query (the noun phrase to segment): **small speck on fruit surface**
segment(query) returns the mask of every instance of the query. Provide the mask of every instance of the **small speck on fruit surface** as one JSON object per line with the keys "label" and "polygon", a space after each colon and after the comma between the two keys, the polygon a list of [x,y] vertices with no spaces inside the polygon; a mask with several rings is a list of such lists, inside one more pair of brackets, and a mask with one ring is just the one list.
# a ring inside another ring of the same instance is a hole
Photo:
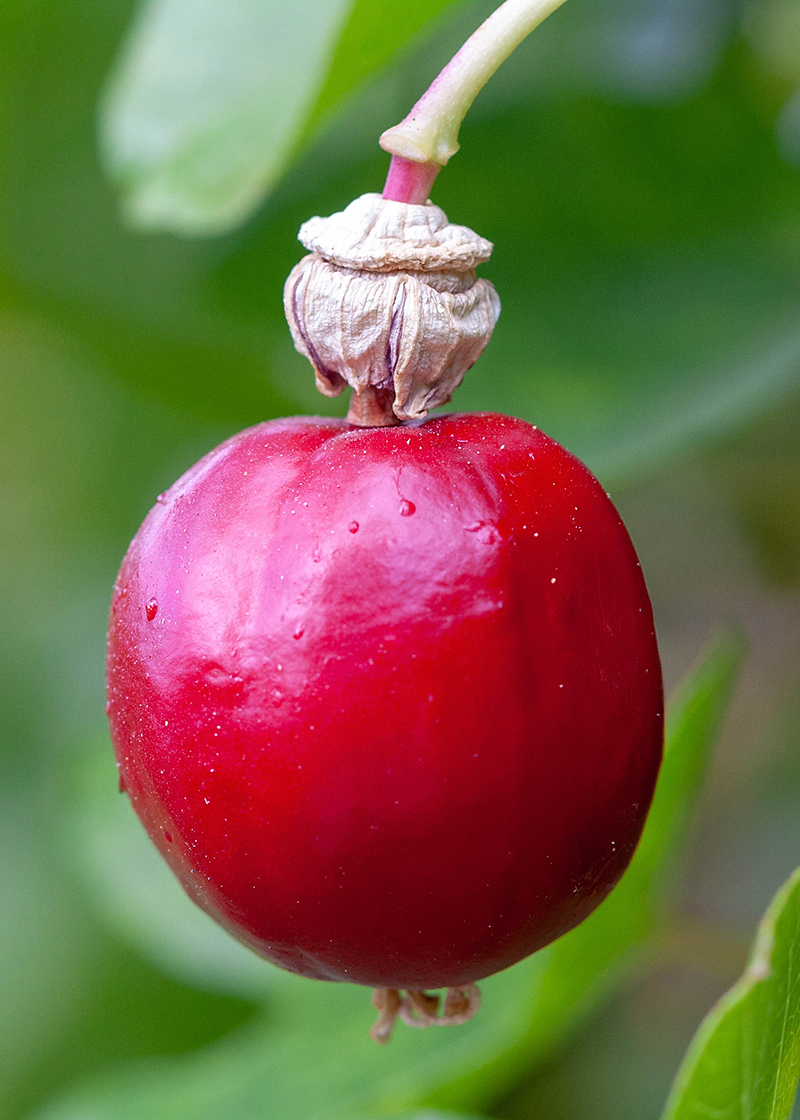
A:
{"label": "small speck on fruit surface", "polygon": [[147,601],[145,609],[146,617],[148,621],[153,621],[155,618],[158,611],[158,601],[153,597]]}

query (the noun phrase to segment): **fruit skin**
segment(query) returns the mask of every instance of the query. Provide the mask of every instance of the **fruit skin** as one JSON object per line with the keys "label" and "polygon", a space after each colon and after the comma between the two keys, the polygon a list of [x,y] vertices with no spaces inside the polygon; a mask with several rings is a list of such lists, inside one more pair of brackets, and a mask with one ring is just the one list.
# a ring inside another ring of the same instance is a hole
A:
{"label": "fruit skin", "polygon": [[114,588],[108,644],[108,711],[122,782],[153,840],[190,895],[238,938],[275,963],[306,976],[393,988],[443,987],[470,983],[515,963],[582,921],[611,890],[631,858],[650,803],[662,752],[662,684],[650,602],[632,544],[611,501],[585,466],[553,440],[523,421],[492,414],[454,414],[392,428],[362,429],[334,419],[304,418],[267,422],[237,435],[201,460],[151,510],[128,551]]}

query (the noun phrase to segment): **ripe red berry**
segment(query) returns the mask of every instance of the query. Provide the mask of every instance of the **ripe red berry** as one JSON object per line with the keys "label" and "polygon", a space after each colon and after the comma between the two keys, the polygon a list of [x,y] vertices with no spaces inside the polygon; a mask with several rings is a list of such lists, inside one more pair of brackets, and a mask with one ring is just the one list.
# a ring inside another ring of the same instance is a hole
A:
{"label": "ripe red berry", "polygon": [[634,549],[613,504],[587,469],[557,443],[522,421],[496,415],[455,415],[393,427],[361,430],[343,421],[307,418],[269,422],[245,431],[209,454],[158,500],[130,547],[115,587],[109,637],[108,670],[111,729],[125,788],[150,835],[191,896],[240,939],[270,960],[306,976],[400,990],[465,985],[513,964],[579,923],[609,892],[631,859],[652,795],[663,745],[661,677],[651,609]]}

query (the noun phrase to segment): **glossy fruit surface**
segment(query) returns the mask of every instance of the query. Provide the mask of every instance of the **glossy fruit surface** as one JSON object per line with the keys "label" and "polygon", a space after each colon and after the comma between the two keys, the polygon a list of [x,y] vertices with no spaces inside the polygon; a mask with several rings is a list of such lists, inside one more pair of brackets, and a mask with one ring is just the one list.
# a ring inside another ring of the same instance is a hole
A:
{"label": "glossy fruit surface", "polygon": [[307,976],[396,989],[468,984],[512,964],[577,924],[607,895],[632,856],[651,799],[663,745],[661,677],[650,603],[632,544],[611,501],[587,469],[553,440],[522,421],[490,414],[452,415],[400,427],[365,429],[318,417],[273,421],[245,431],[210,453],[159,499],[132,544],[114,587],[108,653],[109,715],[122,780],[149,834],[193,898],[242,940],[269,959]]}

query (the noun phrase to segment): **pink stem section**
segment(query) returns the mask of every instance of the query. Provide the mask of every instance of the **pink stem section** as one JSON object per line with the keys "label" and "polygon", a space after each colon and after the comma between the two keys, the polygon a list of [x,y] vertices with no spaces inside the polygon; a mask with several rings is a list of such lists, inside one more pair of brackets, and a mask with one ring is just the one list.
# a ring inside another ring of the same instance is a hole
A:
{"label": "pink stem section", "polygon": [[441,167],[437,162],[415,162],[393,154],[391,161],[382,197],[389,200],[413,204],[424,204],[428,199],[432,185]]}

